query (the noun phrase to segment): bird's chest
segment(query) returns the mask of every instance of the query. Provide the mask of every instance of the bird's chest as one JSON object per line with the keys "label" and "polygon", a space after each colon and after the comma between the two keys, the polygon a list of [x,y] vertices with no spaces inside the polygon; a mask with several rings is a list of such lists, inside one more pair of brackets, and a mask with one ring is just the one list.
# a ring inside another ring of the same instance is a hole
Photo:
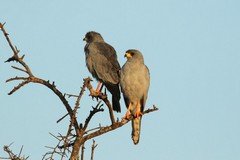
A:
{"label": "bird's chest", "polygon": [[90,46],[88,44],[86,45],[84,51],[85,49],[85,57],[86,65],[90,73],[95,77],[95,71],[93,65],[93,58],[92,60],[93,56],[92,54],[91,56],[91,51],[90,53],[88,47]]}
{"label": "bird's chest", "polygon": [[142,96],[142,89],[141,87],[143,82],[142,81],[143,75],[141,73],[142,68],[139,68],[139,66],[127,65],[126,65],[122,68],[121,75],[121,85],[122,89],[125,93],[124,94],[129,97],[134,96],[138,97]]}

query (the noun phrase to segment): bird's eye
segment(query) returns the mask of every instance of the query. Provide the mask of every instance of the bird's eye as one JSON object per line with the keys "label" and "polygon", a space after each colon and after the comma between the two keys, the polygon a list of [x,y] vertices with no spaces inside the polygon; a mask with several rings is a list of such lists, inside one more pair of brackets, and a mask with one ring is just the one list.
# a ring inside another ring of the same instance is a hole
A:
{"label": "bird's eye", "polygon": [[136,54],[133,52],[129,53],[133,56]]}

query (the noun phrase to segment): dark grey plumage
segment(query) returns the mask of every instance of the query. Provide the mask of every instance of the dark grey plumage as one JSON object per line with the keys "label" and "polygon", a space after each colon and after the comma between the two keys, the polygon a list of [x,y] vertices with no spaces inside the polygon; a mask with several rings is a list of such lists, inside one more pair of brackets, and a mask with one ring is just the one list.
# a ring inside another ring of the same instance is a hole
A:
{"label": "dark grey plumage", "polygon": [[130,114],[134,116],[134,118],[132,121],[132,137],[134,144],[138,144],[140,136],[141,120],[142,117],[141,114],[144,110],[148,93],[148,91],[150,83],[150,75],[149,71],[147,67],[144,63],[144,60],[142,55],[140,51],[131,49],[133,50],[130,50],[126,51],[125,57],[127,57],[127,61],[124,65],[121,70],[120,79],[121,90],[123,94],[125,103],[128,110],[125,117],[127,118]]}
{"label": "dark grey plumage", "polygon": [[119,74],[120,66],[117,60],[117,55],[115,49],[110,45],[106,43],[105,43],[103,38],[99,33],[92,31],[86,34],[84,39],[86,42],[85,48],[84,49],[86,57],[86,64],[89,71],[92,75],[98,81],[103,83],[111,94],[112,94],[112,102],[113,110],[118,111],[116,112],[121,112],[120,104],[119,102],[120,98],[119,81]]}

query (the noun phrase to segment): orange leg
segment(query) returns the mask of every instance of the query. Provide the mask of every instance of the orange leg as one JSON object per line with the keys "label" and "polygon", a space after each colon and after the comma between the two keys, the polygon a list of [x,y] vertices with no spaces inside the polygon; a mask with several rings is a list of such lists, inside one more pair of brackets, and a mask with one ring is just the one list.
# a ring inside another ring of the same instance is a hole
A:
{"label": "orange leg", "polygon": [[99,82],[97,87],[95,91],[98,92],[99,92],[100,88],[101,88],[102,82]]}
{"label": "orange leg", "polygon": [[129,119],[131,115],[130,111],[132,104],[131,102],[130,102],[125,116],[121,118],[124,119]]}
{"label": "orange leg", "polygon": [[137,101],[137,104],[134,116],[137,117],[142,116],[142,114],[140,110],[141,108],[140,101],[141,100]]}

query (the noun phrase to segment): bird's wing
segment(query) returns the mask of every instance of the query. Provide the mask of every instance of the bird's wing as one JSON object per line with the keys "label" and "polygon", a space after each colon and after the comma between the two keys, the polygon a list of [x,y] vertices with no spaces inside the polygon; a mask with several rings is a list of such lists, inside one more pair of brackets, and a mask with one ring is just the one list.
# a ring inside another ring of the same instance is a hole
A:
{"label": "bird's wing", "polygon": [[120,66],[117,60],[117,55],[115,50],[112,46],[107,43],[96,42],[95,45],[98,50],[99,50],[99,54],[100,54],[107,58],[107,59],[118,72],[120,70]]}
{"label": "bird's wing", "polygon": [[106,43],[95,42],[90,45],[89,46],[89,50],[90,54],[89,55],[92,60],[92,64],[93,68],[97,75],[99,80],[100,79],[106,83],[116,84],[119,82],[119,78],[118,71],[120,70],[120,66],[117,60],[117,56],[115,51],[113,47],[112,47]]}
{"label": "bird's wing", "polygon": [[150,83],[150,74],[149,70],[147,66],[145,66],[143,72],[143,76],[144,74],[143,78],[145,78],[145,82],[143,87],[144,89],[143,97],[141,99],[141,112],[145,111],[144,110],[144,109],[146,102],[147,97]]}

